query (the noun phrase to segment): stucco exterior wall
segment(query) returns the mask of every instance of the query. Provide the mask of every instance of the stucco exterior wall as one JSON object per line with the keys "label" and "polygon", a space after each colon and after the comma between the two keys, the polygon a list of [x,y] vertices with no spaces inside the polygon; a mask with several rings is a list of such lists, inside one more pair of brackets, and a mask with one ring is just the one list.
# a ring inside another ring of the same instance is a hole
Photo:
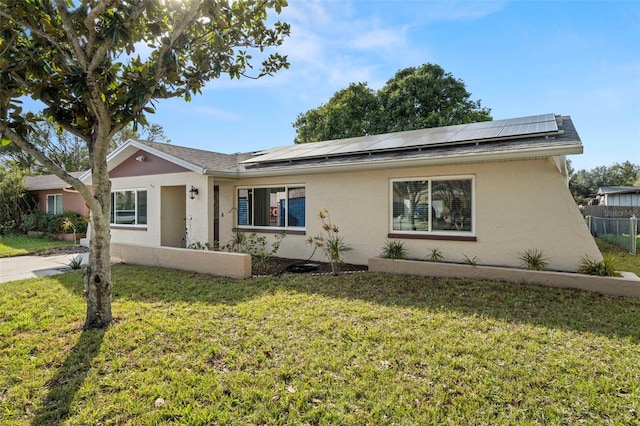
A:
{"label": "stucco exterior wall", "polygon": [[[573,200],[562,176],[551,159],[427,167],[405,168],[358,172],[244,179],[237,181],[236,185],[279,185],[304,184],[306,188],[306,235],[289,235],[283,240],[279,256],[305,259],[313,249],[304,243],[305,239],[322,231],[317,212],[327,207],[333,224],[338,225],[346,243],[354,249],[345,255],[347,263],[366,264],[369,258],[379,255],[390,231],[391,178],[430,178],[452,176],[473,176],[475,185],[475,235],[478,241],[455,241],[412,239],[402,239],[411,257],[426,258],[429,248],[438,248],[448,261],[464,261],[464,256],[477,257],[478,264],[513,266],[519,266],[521,253],[529,249],[542,249],[549,262],[549,269],[574,271],[578,268],[582,255],[601,260],[600,254]],[[323,256],[318,251],[313,259],[322,260]]]}
{"label": "stucco exterior wall", "polygon": [[[379,255],[391,230],[391,179],[408,178],[473,177],[475,208],[475,241],[456,241],[436,239],[401,239],[412,258],[425,258],[431,248],[440,249],[446,261],[463,261],[465,256],[477,259],[478,264],[502,266],[520,266],[519,256],[528,249],[541,249],[549,260],[549,270],[576,271],[583,255],[599,260],[601,256],[570,194],[565,181],[552,159],[404,168],[336,173],[318,173],[301,175],[235,179],[216,179],[192,172],[174,173],[113,179],[113,190],[146,189],[148,201],[147,226],[139,229],[112,229],[112,242],[156,246],[161,245],[161,186],[185,185],[187,243],[213,243],[213,185],[219,186],[219,241],[221,246],[232,240],[237,214],[237,188],[243,186],[261,186],[304,185],[306,189],[306,226],[304,235],[289,235],[283,240],[278,256],[306,260],[314,249],[304,241],[321,232],[321,223],[317,215],[320,210],[328,209],[332,223],[338,226],[345,242],[354,250],[346,253],[345,260],[350,263],[367,264],[368,259]],[[187,192],[192,185],[200,191],[194,200],[189,200]],[[312,260],[325,260],[321,252],[317,250]],[[255,231],[273,241],[274,235]]]}
{"label": "stucco exterior wall", "polygon": [[89,216],[89,210],[80,194],[72,190],[65,190],[61,189],[42,190],[32,191],[37,198],[40,209],[44,212],[46,212],[47,204],[47,195],[58,194],[62,194],[63,206],[63,211],[72,211],[83,216]]}
{"label": "stucco exterior wall", "polygon": [[[111,225],[112,242],[116,243],[145,245],[150,246],[161,246],[161,229],[162,213],[161,204],[162,200],[161,192],[162,186],[184,186],[185,188],[183,200],[174,200],[174,202],[184,202],[186,207],[186,221],[174,221],[176,226],[185,229],[186,245],[198,241],[202,243],[208,242],[209,228],[209,203],[210,197],[209,192],[208,177],[192,172],[183,172],[141,176],[116,178],[112,179],[112,190],[147,190],[147,226],[121,226]],[[193,200],[189,199],[188,190],[192,185],[197,188],[199,192]]]}

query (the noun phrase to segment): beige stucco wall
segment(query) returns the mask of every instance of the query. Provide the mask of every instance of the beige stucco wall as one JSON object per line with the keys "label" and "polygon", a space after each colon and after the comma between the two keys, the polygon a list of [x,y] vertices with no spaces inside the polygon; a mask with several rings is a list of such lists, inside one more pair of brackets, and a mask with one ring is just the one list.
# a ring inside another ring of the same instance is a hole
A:
{"label": "beige stucco wall", "polygon": [[[148,223],[146,231],[112,229],[112,242],[160,246],[160,188],[164,185],[193,185],[201,191],[194,201],[185,194],[190,242],[213,243],[213,186],[218,184],[220,197],[220,245],[232,240],[236,214],[236,187],[243,186],[305,185],[306,189],[306,235],[288,235],[283,241],[278,256],[300,259],[306,259],[313,250],[304,240],[321,232],[321,224],[317,216],[318,211],[328,208],[333,223],[338,225],[346,243],[354,249],[344,256],[348,263],[367,264],[368,259],[379,255],[390,231],[391,180],[399,178],[423,178],[473,176],[475,188],[475,235],[478,241],[458,241],[402,239],[411,257],[425,258],[429,248],[439,248],[447,261],[463,261],[465,256],[476,257],[479,264],[492,265],[519,266],[521,253],[529,249],[542,249],[548,259],[550,269],[576,271],[582,256],[602,258],[570,194],[565,181],[552,159],[405,168],[336,173],[320,173],[301,175],[237,179],[216,179],[189,172],[113,179],[113,189],[148,189]],[[314,260],[325,260],[320,252],[316,252]],[[265,234],[272,242],[274,234]]]}
{"label": "beige stucco wall", "polygon": [[[279,255],[294,258],[304,258],[311,253],[311,247],[303,243],[305,239],[320,232],[320,222],[317,217],[318,210],[328,208],[333,224],[338,225],[346,243],[354,249],[345,255],[347,262],[366,264],[369,258],[380,254],[390,229],[390,180],[398,178],[425,178],[451,176],[474,176],[476,205],[475,216],[477,241],[454,241],[402,239],[411,257],[425,258],[429,248],[438,248],[448,261],[463,261],[465,255],[471,258],[476,257],[479,264],[518,266],[520,254],[529,249],[541,249],[548,258],[550,269],[574,271],[579,266],[582,255],[600,260],[601,255],[588,231],[562,176],[551,159],[536,160],[426,167],[280,177],[242,179],[237,185],[281,185],[302,184],[306,185],[307,209],[306,236],[288,235],[283,242]],[[322,260],[321,254],[317,252],[314,259]]]}
{"label": "beige stucco wall", "polygon": [[164,267],[241,279],[249,278],[251,274],[251,260],[250,255],[234,253],[217,252],[202,250],[193,250],[170,247],[151,247],[138,245],[120,244],[111,244],[111,261],[142,265]]}

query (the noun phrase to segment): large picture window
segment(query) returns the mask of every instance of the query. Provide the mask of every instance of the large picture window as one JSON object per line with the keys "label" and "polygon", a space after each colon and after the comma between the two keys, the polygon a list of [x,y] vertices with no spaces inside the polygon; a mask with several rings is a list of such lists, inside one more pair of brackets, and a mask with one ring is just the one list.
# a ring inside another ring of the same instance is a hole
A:
{"label": "large picture window", "polygon": [[47,194],[46,214],[59,214],[63,213],[63,198],[62,194]]}
{"label": "large picture window", "polygon": [[392,181],[392,231],[401,233],[472,234],[474,230],[474,213],[473,178],[469,177],[462,178],[428,178],[417,180],[398,180]]}
{"label": "large picture window", "polygon": [[304,187],[296,186],[289,187],[283,186],[279,187],[242,188],[238,189],[237,222],[238,226],[287,228],[293,227],[300,228],[305,227],[306,200]]}
{"label": "large picture window", "polygon": [[147,190],[125,190],[123,191],[114,191],[111,195],[111,203],[112,205],[110,223],[117,225],[147,225]]}

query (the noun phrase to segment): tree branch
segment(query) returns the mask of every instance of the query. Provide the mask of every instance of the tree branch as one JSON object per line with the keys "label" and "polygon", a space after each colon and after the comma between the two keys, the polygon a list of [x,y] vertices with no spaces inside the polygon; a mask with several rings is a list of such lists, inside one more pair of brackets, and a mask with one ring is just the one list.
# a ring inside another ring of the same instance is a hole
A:
{"label": "tree branch", "polygon": [[32,143],[22,137],[10,128],[2,121],[0,121],[0,133],[7,137],[13,143],[36,159],[41,164],[47,168],[51,172],[64,181],[69,184],[82,195],[86,203],[92,211],[100,207],[96,199],[94,198],[92,193],[84,183],[77,178],[72,176],[55,163]]}
{"label": "tree branch", "polygon": [[56,6],[62,21],[62,26],[68,42],[72,48],[76,56],[77,61],[81,68],[86,69],[87,65],[87,58],[85,52],[80,45],[80,40],[73,28],[73,23],[68,12],[65,0],[56,0]]}

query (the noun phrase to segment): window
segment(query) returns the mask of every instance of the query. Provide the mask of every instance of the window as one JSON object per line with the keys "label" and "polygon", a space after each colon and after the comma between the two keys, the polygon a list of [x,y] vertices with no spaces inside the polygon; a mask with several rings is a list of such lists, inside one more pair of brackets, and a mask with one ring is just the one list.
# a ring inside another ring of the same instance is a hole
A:
{"label": "window", "polygon": [[287,228],[294,227],[305,227],[305,187],[278,187],[246,188],[238,189],[237,222],[238,226]]}
{"label": "window", "polygon": [[62,194],[47,194],[46,213],[49,214],[59,214],[63,213],[63,203]]}
{"label": "window", "polygon": [[392,181],[392,231],[402,233],[414,233],[452,235],[469,234],[474,233],[474,211],[473,178],[436,178],[416,180],[400,180]]}
{"label": "window", "polygon": [[114,191],[111,195],[111,203],[112,205],[110,223],[120,225],[147,225],[147,190],[126,190],[124,191]]}

